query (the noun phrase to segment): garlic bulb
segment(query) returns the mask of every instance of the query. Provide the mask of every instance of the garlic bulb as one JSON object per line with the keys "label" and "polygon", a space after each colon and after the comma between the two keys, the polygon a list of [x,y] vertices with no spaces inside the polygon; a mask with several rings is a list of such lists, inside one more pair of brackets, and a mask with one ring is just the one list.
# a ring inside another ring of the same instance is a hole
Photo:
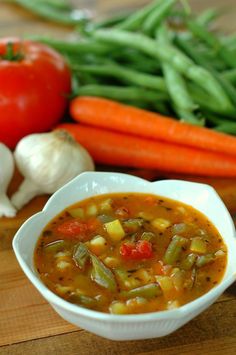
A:
{"label": "garlic bulb", "polygon": [[13,174],[14,170],[14,161],[12,153],[4,144],[0,143],[0,217],[4,216],[8,217],[12,217],[16,215],[16,210],[12,205],[9,199],[6,194],[7,189]]}
{"label": "garlic bulb", "polygon": [[19,170],[25,178],[19,189],[12,197],[12,203],[19,209],[34,197],[44,193],[49,194],[53,193],[80,173],[84,171],[89,171],[94,170],[94,164],[92,159],[88,152],[83,147],[77,143],[71,135],[65,131],[61,130],[57,130],[49,133],[32,134],[25,137],[19,142],[14,153],[16,163]]}

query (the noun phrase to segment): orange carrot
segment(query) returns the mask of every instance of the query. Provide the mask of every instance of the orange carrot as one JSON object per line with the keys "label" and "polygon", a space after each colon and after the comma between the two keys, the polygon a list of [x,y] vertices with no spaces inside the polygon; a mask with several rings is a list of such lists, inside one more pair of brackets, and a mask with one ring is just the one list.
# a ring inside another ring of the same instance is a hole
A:
{"label": "orange carrot", "polygon": [[70,111],[73,118],[77,121],[84,123],[117,131],[154,139],[156,139],[211,151],[220,152],[228,154],[236,155],[236,137],[214,131],[207,128],[192,125],[185,123],[154,113],[137,108],[121,104],[114,101],[98,97],[78,97],[71,101]]}
{"label": "orange carrot", "polygon": [[196,175],[222,177],[236,177],[236,158],[220,153],[218,154],[211,152],[204,151],[199,149],[186,147],[175,144],[149,140],[142,138],[110,131],[80,124],[72,124],[66,123],[58,126],[57,129],[64,129],[71,133],[78,142],[86,148],[97,163],[102,163],[110,165],[144,168],[159,169],[163,171],[193,174]]}

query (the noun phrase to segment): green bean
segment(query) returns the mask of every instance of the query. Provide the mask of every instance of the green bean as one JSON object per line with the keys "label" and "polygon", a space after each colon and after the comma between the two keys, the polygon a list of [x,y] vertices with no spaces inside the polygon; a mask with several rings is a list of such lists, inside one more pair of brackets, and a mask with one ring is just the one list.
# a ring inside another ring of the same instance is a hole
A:
{"label": "green bean", "polygon": [[[207,110],[204,110],[203,112],[206,118],[207,122],[209,122],[211,126],[217,125],[221,123],[223,121],[225,121],[225,117],[222,117]],[[231,120],[230,122],[232,122]]]}
{"label": "green bean", "polygon": [[235,50],[236,48],[236,35],[234,34],[233,34],[229,36],[225,36],[220,38],[221,42],[222,43],[231,50]]}
{"label": "green bean", "polygon": [[80,87],[77,94],[80,95],[96,96],[100,96],[120,101],[139,100],[146,102],[152,102],[158,100],[168,100],[168,95],[164,93],[152,91],[141,88],[133,87],[125,87],[105,85],[86,85],[81,87]]}
{"label": "green bean", "polygon": [[142,29],[145,33],[150,35],[154,34],[155,30],[168,15],[173,6],[177,1],[178,0],[160,0],[160,2],[147,17],[144,21],[142,25]]}
{"label": "green bean", "polygon": [[66,242],[63,240],[57,240],[59,241],[55,241],[48,244],[44,246],[45,251],[47,252],[51,252],[56,253],[60,250],[63,250],[66,245]]}
{"label": "green bean", "polygon": [[[224,76],[219,74],[217,70],[215,70],[207,60],[205,60],[199,51],[195,50],[194,46],[191,45],[184,40],[179,37],[179,38],[176,39],[177,44],[179,44],[181,48],[182,48],[194,59],[196,63],[203,66],[208,69],[217,80],[225,91],[231,100],[234,105],[236,105],[236,90],[230,82]],[[235,73],[236,75],[236,70]]]}
{"label": "green bean", "polygon": [[160,1],[161,0],[155,0],[149,4],[141,9],[137,11],[136,11],[132,14],[124,21],[116,26],[118,28],[124,30],[135,30],[139,28],[148,14],[152,12],[158,5]]}
{"label": "green bean", "polygon": [[92,264],[92,270],[91,274],[92,280],[96,282],[99,285],[107,289],[112,292],[114,292],[115,291],[117,287],[116,283],[115,278],[111,270],[104,265],[96,256],[90,253],[91,260]]}
{"label": "green bean", "polygon": [[97,305],[98,301],[92,297],[81,294],[76,293],[72,293],[69,297],[69,301],[73,303],[76,303],[86,307],[87,308],[93,308]]}
{"label": "green bean", "polygon": [[208,125],[208,127],[210,127],[214,130],[224,133],[235,135],[236,135],[236,123],[230,120],[225,119],[225,117],[222,117],[218,115],[213,115],[211,112],[207,111],[206,110],[205,115]]}
{"label": "green bean", "polygon": [[234,108],[221,86],[208,70],[194,64],[195,63],[183,53],[173,46],[168,44],[157,46],[156,41],[153,40],[142,34],[135,33],[130,33],[126,31],[116,30],[99,30],[94,33],[94,37],[106,42],[126,45],[139,50],[159,60],[168,62],[173,65],[173,67],[189,79],[196,83],[210,94],[215,102],[216,106],[218,105],[223,110],[230,113],[234,112]]}
{"label": "green bean", "polygon": [[236,68],[234,69],[228,70],[221,73],[221,76],[227,80],[234,84],[236,84]]}
{"label": "green bean", "polygon": [[175,42],[180,49],[182,50],[190,57],[195,61],[195,63],[208,69],[210,68],[209,61],[199,52],[201,51],[196,50],[195,47],[194,43],[190,42],[188,39],[184,38],[180,35],[175,37]]}
{"label": "green bean", "polygon": [[173,63],[173,65],[177,67],[179,71],[184,72],[188,66],[190,66],[193,64],[191,60],[181,53],[176,49],[169,45],[161,46],[163,47],[158,46],[155,40],[150,38],[143,34],[137,33],[132,33],[121,30],[112,29],[108,30],[101,30],[95,31],[94,36],[98,39],[107,43],[111,43],[128,46],[130,48],[134,48],[139,50],[144,53],[148,54],[150,57],[155,58],[161,61],[165,61]]}
{"label": "green bean", "polygon": [[88,74],[90,73],[77,73],[79,79],[80,85],[80,86],[83,85],[98,85],[99,83],[99,82],[96,77],[93,77],[95,76]]}
{"label": "green bean", "polygon": [[[182,76],[172,65],[168,63],[163,61],[162,66],[167,88],[171,98],[173,101],[175,110],[180,119],[184,121],[189,123],[201,125],[203,123],[193,114],[194,110],[196,110],[197,106],[193,101],[191,97],[188,92],[185,82],[184,78]],[[169,42],[168,33],[166,27],[162,26],[158,34],[158,44],[161,45]]]}
{"label": "green bean", "polygon": [[[191,124],[200,126],[204,126],[205,122],[205,120],[202,116],[202,115],[192,113],[188,110],[186,110],[178,106],[177,108],[174,104],[173,107],[179,119],[183,122]],[[197,104],[196,107],[198,107]]]}
{"label": "green bean", "polygon": [[164,262],[167,264],[174,265],[175,263],[178,259],[179,258],[182,251],[183,246],[184,246],[188,243],[188,239],[187,239],[177,235],[173,237],[169,245],[168,246],[164,256]]}
{"label": "green bean", "polygon": [[[67,0],[34,0],[34,5],[36,6],[40,5],[44,5],[52,7],[56,10],[66,11],[70,11],[73,9],[72,7]],[[7,0],[8,2],[13,3],[21,2],[22,4],[27,2],[27,0]]]}
{"label": "green bean", "polygon": [[127,67],[128,66],[136,70],[139,70],[146,73],[153,73],[158,74],[156,73],[160,72],[161,67],[160,62],[155,59],[146,56],[142,53],[140,51],[124,48],[123,48],[121,52],[120,47],[118,50],[114,49],[110,54],[111,59],[119,63],[119,64],[123,64]]}
{"label": "green bean", "polygon": [[190,254],[188,254],[185,259],[181,262],[181,268],[185,270],[190,270],[193,266],[197,258],[197,255],[192,253]]}
{"label": "green bean", "polygon": [[196,266],[199,267],[199,268],[204,266],[214,261],[215,259],[215,258],[214,254],[205,254],[207,255],[198,256],[196,263]]}
{"label": "green bean", "polygon": [[147,299],[153,298],[158,296],[162,295],[162,292],[160,287],[159,284],[155,283],[151,283],[137,288],[132,289],[128,291],[123,291],[119,293],[120,297],[125,298],[141,297],[145,297]]}
{"label": "green bean", "polygon": [[73,258],[73,259],[78,267],[82,269],[84,268],[86,263],[89,258],[89,253],[88,249],[84,243],[79,243],[74,247]]}
{"label": "green bean", "polygon": [[189,29],[192,33],[193,35],[202,40],[206,43],[211,47],[216,50],[218,50],[221,46],[221,45],[216,37],[203,26],[198,22],[192,19],[187,21],[187,25]]}
{"label": "green bean", "polygon": [[85,21],[82,27],[80,23],[77,28],[76,26],[75,29],[75,30],[79,30],[78,31],[81,35],[90,36],[91,36],[94,30],[102,28],[107,28],[115,26],[121,23],[127,19],[130,14],[131,13],[122,13],[124,14],[119,14],[105,19],[97,22],[91,21]]}
{"label": "green bean", "polygon": [[73,64],[72,67],[73,75],[77,78],[79,86],[78,85],[78,90],[75,92],[77,93],[81,86],[88,85],[96,85],[100,84],[99,79],[98,77],[86,72],[79,71],[74,69],[74,68]]}
{"label": "green bean", "polygon": [[167,63],[163,63],[163,70],[164,76],[166,80],[166,84],[171,98],[174,104],[174,108],[177,114],[182,121],[198,125],[202,125],[203,121],[200,120],[192,113],[196,110],[197,106],[192,100],[191,96],[189,94],[183,78],[171,65]]}
{"label": "green bean", "polygon": [[208,25],[219,17],[222,13],[222,11],[218,8],[208,8],[208,9],[204,11],[200,14],[197,16],[196,20],[199,24],[203,26],[207,26]]}
{"label": "green bean", "polygon": [[156,101],[151,103],[151,110],[153,107],[153,110],[164,115],[168,116],[173,117],[173,112],[171,108],[169,106],[167,102],[161,101]]}
{"label": "green bean", "polygon": [[[205,59],[208,62],[212,69],[214,69],[220,72],[227,69],[228,67],[227,65],[221,57],[217,56],[216,55],[214,51],[206,47],[205,48],[201,48],[199,49],[200,53]],[[197,50],[197,49],[198,48],[194,49]]]}
{"label": "green bean", "polygon": [[155,239],[155,234],[151,232],[143,232],[140,238],[141,240],[145,240],[150,241]]}
{"label": "green bean", "polygon": [[74,73],[72,73],[71,84],[71,92],[69,96],[69,99],[72,99],[76,97],[77,95],[77,93],[79,89],[80,85],[78,78]]}
{"label": "green bean", "polygon": [[47,45],[48,45],[61,52],[70,54],[74,55],[79,54],[86,54],[90,53],[99,54],[103,54],[107,53],[110,49],[106,45],[98,43],[95,41],[89,39],[70,42],[68,41],[63,41],[42,36],[30,36],[29,38],[33,40],[38,41]]}
{"label": "green bean", "polygon": [[35,14],[49,20],[67,25],[72,25],[80,23],[88,20],[88,11],[62,7],[57,6],[52,2],[25,0],[12,0],[14,2],[30,11]]}
{"label": "green bean", "polygon": [[[211,96],[210,96],[203,90],[192,83],[188,83],[188,87],[191,95],[196,103],[201,107],[201,111],[203,109],[209,110],[208,111],[216,113],[220,113],[225,114],[224,110],[223,113],[221,107],[221,106],[216,104],[216,103],[212,98]],[[230,116],[234,117],[235,115],[234,111],[227,115]]]}
{"label": "green bean", "polygon": [[138,59],[133,61],[122,63],[124,62],[118,63],[123,65],[127,68],[129,68],[133,70],[142,72],[148,74],[154,74],[160,76],[160,67],[159,63],[155,63],[147,59],[145,63],[145,61],[139,61]]}
{"label": "green bean", "polygon": [[234,68],[236,67],[236,55],[221,43],[219,39],[212,33],[206,30],[204,26],[200,25],[197,21],[192,20],[187,22],[188,27],[196,37],[201,39],[202,40],[206,43],[218,53],[218,54],[225,62],[229,67]]}
{"label": "green bean", "polygon": [[[224,89],[228,96],[231,100],[235,107],[236,108],[236,89],[229,80],[227,80],[224,76],[220,75],[217,71],[212,69],[211,71],[212,73],[221,85],[223,89]],[[235,115],[236,113],[236,109],[235,110]]]}
{"label": "green bean", "polygon": [[48,4],[54,7],[55,8],[65,10],[71,10],[72,8],[68,1],[69,0],[35,0],[35,4],[37,2],[44,3]]}
{"label": "green bean", "polygon": [[123,221],[122,224],[125,229],[126,232],[130,233],[134,233],[138,231],[143,225],[144,221],[142,218],[130,218],[130,219]]}
{"label": "green bean", "polygon": [[74,67],[77,71],[84,72],[94,74],[101,76],[109,76],[118,78],[139,86],[159,90],[163,92],[167,92],[167,89],[164,80],[160,77],[139,72],[114,63],[109,63],[102,65],[79,65]]}
{"label": "green bean", "polygon": [[124,21],[130,16],[130,13],[125,13],[123,14],[119,14],[108,18],[100,21],[98,22],[93,23],[93,29],[96,29],[110,27],[115,26]]}
{"label": "green bean", "polygon": [[[212,111],[219,110],[219,112],[221,112],[230,116],[235,115],[235,109],[230,100],[227,94],[224,90],[222,86],[210,71],[208,71],[203,68],[199,66],[194,68],[193,69],[192,73],[189,75],[189,79],[191,76],[192,80],[192,81],[197,82],[203,84],[204,81],[205,83],[205,89],[204,89],[204,85],[200,85],[204,90],[209,93],[212,100],[213,102],[214,100],[215,110]],[[220,99],[219,95],[220,91],[223,96]],[[218,100],[217,102],[217,98],[218,96]]]}
{"label": "green bean", "polygon": [[145,102],[138,100],[140,101],[134,100],[135,101],[130,100],[127,100],[126,99],[125,104],[130,106],[134,106],[138,108],[140,108],[146,110],[151,110],[151,106],[150,106],[151,104],[147,102]]}
{"label": "green bean", "polygon": [[231,121],[226,120],[222,120],[222,122],[215,125],[214,130],[219,131],[224,133],[236,135],[236,123]]}
{"label": "green bean", "polygon": [[129,275],[127,271],[122,269],[117,268],[113,270],[115,271],[114,272],[119,283],[120,282],[123,286],[125,283],[126,280],[127,282],[128,276]]}
{"label": "green bean", "polygon": [[216,114],[220,114],[225,116],[229,118],[235,119],[236,113],[236,108],[226,112],[222,107],[215,102],[211,96],[210,96],[200,88],[196,86],[192,83],[188,83],[188,87],[190,91],[190,93],[194,100],[201,108],[201,110],[205,109]]}

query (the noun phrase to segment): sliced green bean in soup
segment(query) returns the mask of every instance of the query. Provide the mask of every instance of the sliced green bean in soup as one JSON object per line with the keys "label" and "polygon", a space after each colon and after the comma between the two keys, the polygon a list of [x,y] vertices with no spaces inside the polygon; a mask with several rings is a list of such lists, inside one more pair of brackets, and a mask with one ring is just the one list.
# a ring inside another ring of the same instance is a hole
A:
{"label": "sliced green bean in soup", "polygon": [[155,195],[138,193],[115,193],[91,197],[67,208],[54,218],[44,229],[39,238],[35,251],[34,259],[37,270],[41,279],[49,289],[64,299],[77,305],[98,311],[116,314],[129,314],[153,312],[177,308],[203,295],[220,282],[225,272],[227,260],[227,250],[223,240],[216,228],[203,214],[191,207],[182,203]]}

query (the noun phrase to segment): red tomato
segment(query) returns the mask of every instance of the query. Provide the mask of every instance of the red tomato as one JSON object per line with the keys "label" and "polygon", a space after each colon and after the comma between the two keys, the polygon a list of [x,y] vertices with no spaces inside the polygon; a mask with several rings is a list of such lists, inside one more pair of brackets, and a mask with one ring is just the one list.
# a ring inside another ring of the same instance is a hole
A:
{"label": "red tomato", "polygon": [[88,230],[88,227],[86,223],[79,222],[78,220],[73,219],[64,222],[56,228],[58,232],[63,234],[65,236],[63,237],[75,238],[80,240],[84,240],[86,236],[85,235]]}
{"label": "red tomato", "polygon": [[[52,49],[42,44],[28,41],[21,41],[18,39],[6,38],[0,40],[0,140],[12,149],[20,139],[27,134],[43,132],[50,129],[61,119],[67,104],[67,96],[71,89],[71,77],[69,69],[61,55]],[[13,59],[6,59],[6,52],[12,42],[13,54]],[[20,58],[16,58],[19,53]]]}
{"label": "red tomato", "polygon": [[152,248],[152,244],[149,241],[145,240],[140,240],[136,243],[123,243],[120,248],[120,253],[124,258],[128,259],[132,259],[132,260],[136,259],[138,260],[150,258],[153,256]]}

